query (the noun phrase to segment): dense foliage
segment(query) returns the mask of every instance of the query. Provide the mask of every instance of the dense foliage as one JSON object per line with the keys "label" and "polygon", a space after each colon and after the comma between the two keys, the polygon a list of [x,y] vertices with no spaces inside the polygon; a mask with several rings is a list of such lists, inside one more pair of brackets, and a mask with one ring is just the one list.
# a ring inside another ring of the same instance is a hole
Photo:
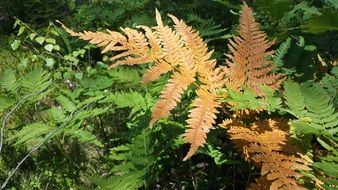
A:
{"label": "dense foliage", "polygon": [[[288,189],[292,188],[317,189],[337,189],[338,185],[338,27],[338,3],[334,0],[309,1],[295,0],[266,0],[246,1],[254,13],[254,19],[249,8],[240,1],[224,0],[176,0],[170,1],[130,0],[30,0],[23,3],[19,0],[2,0],[0,4],[0,115],[1,119],[0,140],[0,189],[219,189]],[[75,31],[99,31],[99,38]],[[109,29],[111,36],[105,37],[105,29]],[[71,35],[90,41],[91,45]],[[69,27],[63,29],[60,22]],[[118,67],[108,69],[111,64]],[[187,66],[183,60],[192,63]],[[119,46],[114,46],[112,38]],[[150,43],[144,47],[143,41]],[[251,22],[246,23],[244,17]]]}

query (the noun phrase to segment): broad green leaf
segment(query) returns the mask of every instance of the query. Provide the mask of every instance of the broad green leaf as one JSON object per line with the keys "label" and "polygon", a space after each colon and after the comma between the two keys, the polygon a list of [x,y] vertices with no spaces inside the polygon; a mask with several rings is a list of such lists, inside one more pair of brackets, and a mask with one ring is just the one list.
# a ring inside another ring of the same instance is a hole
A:
{"label": "broad green leaf", "polygon": [[21,41],[20,40],[16,40],[11,44],[11,48],[14,50],[16,50],[20,45]]}
{"label": "broad green leaf", "polygon": [[52,44],[48,44],[44,46],[45,49],[50,52],[53,50],[53,45]]}
{"label": "broad green leaf", "polygon": [[35,39],[36,43],[37,41],[41,46],[45,40],[45,37],[40,36],[36,38]]}
{"label": "broad green leaf", "polygon": [[317,34],[318,33],[322,33],[328,31],[338,30],[338,14],[335,12],[324,11],[322,15],[318,16],[312,17],[306,22],[301,27],[305,32]]}
{"label": "broad green leaf", "polygon": [[38,35],[35,33],[33,33],[29,35],[30,40],[32,40]]}
{"label": "broad green leaf", "polygon": [[53,48],[54,50],[59,51],[60,51],[60,46],[58,45],[54,45]]}
{"label": "broad green leaf", "polygon": [[56,44],[56,40],[53,38],[47,38],[46,41],[47,43]]}
{"label": "broad green leaf", "polygon": [[25,30],[27,28],[25,26],[21,26],[18,32],[17,36],[21,35]]}
{"label": "broad green leaf", "polygon": [[79,72],[75,74],[75,78],[79,79],[79,80],[83,78],[83,73],[81,72]]}
{"label": "broad green leaf", "polygon": [[48,67],[53,67],[54,63],[54,62],[53,58],[46,58],[45,60],[47,68]]}

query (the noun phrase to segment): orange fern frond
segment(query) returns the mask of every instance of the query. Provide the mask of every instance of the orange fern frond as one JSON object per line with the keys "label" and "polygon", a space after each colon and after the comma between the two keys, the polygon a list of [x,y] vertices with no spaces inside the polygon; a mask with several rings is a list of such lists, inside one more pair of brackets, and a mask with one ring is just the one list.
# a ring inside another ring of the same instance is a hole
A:
{"label": "orange fern frond", "polygon": [[229,42],[228,46],[231,53],[227,55],[228,59],[226,61],[229,67],[226,69],[227,85],[234,90],[240,90],[245,85],[254,91],[260,96],[264,96],[264,94],[259,87],[261,85],[266,85],[275,90],[279,88],[283,80],[283,74],[272,74],[274,67],[273,62],[268,60],[267,57],[273,54],[273,51],[267,51],[271,46],[273,44],[267,41],[265,33],[259,30],[258,24],[255,20],[251,8],[244,2],[240,19],[238,31],[240,35],[239,37],[235,37],[231,40]]}
{"label": "orange fern frond", "polygon": [[[259,180],[256,182],[269,180],[271,185],[266,189],[276,190],[305,189],[296,181],[302,177],[300,171],[310,171],[311,160],[297,152],[295,149],[288,147],[291,145],[288,131],[289,127],[286,120],[276,120],[268,119],[270,120],[256,122],[248,128],[242,125],[233,125],[228,131],[230,137],[234,143],[236,148],[242,151],[246,159],[253,161],[261,167],[261,177],[266,179]],[[253,189],[267,187],[263,184],[255,184],[257,185],[252,185]]]}
{"label": "orange fern frond", "polygon": [[189,151],[183,160],[187,160],[197,151],[198,147],[204,145],[206,141],[206,135],[215,123],[216,113],[218,113],[217,108],[220,107],[220,103],[216,101],[217,97],[213,94],[203,89],[199,89],[196,91],[198,98],[194,100],[192,104],[194,108],[190,110],[189,119],[187,120],[188,126],[185,132],[184,136],[184,140],[192,145],[191,146]]}
{"label": "orange fern frond", "polygon": [[154,66],[146,71],[146,72],[142,77],[141,83],[145,83],[159,79],[161,75],[166,73],[172,70],[173,68],[169,63],[165,62],[160,62],[162,63],[159,63]]}
{"label": "orange fern frond", "polygon": [[191,143],[191,148],[185,160],[194,154],[198,147],[204,145],[207,132],[212,128],[215,121],[218,105],[216,90],[224,85],[224,67],[215,68],[216,60],[211,59],[213,51],[209,51],[207,45],[199,35],[192,27],[188,26],[181,20],[172,15],[168,15],[173,21],[175,25],[173,29],[163,24],[160,13],[156,10],[156,17],[157,27],[138,26],[137,28],[142,29],[142,32],[128,28],[121,29],[124,34],[116,32],[108,31],[108,33],[100,32],[89,32],[77,33],[65,27],[66,31],[72,35],[88,41],[102,48],[103,52],[112,51],[117,54],[110,59],[116,61],[110,68],[120,65],[134,65],[146,63],[153,63],[154,65],[146,71],[141,81],[143,83],[156,80],[164,73],[172,72],[172,76],[161,93],[160,98],[153,108],[150,126],[160,119],[169,116],[171,110],[175,108],[180,101],[182,95],[191,84],[197,81],[198,87],[196,100],[193,103],[193,108],[190,112],[188,122],[188,126],[185,135],[186,142]]}
{"label": "orange fern frond", "polygon": [[152,118],[151,116],[150,126],[154,126],[152,125],[158,120],[169,115],[171,110],[176,107],[178,102],[180,102],[181,96],[183,93],[194,80],[193,76],[190,75],[186,73],[176,72],[172,75],[172,79],[169,79],[167,84],[166,84],[164,89],[161,93],[160,99],[155,105],[152,112]]}
{"label": "orange fern frond", "polygon": [[168,16],[173,20],[176,31],[181,37],[185,46],[190,55],[192,55],[193,62],[197,72],[199,80],[202,84],[196,92],[198,97],[192,102],[193,109],[189,111],[189,119],[187,120],[188,126],[184,135],[184,140],[192,145],[191,146],[189,151],[183,160],[189,159],[197,150],[199,146],[203,146],[206,141],[206,135],[215,123],[217,108],[221,106],[217,100],[216,89],[224,85],[222,82],[224,77],[223,68],[215,68],[216,62],[214,59],[210,59],[213,51],[208,51],[207,45],[199,35],[199,33],[193,30],[192,27],[186,25],[183,21],[178,19],[172,15]]}

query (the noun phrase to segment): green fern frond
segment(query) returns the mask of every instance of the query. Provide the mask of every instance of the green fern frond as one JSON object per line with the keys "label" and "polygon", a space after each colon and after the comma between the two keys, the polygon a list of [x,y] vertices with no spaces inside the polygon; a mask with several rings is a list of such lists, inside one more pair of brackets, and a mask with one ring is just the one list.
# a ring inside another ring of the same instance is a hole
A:
{"label": "green fern frond", "polygon": [[333,67],[330,73],[331,74],[326,74],[319,83],[328,93],[333,100],[333,101],[334,104],[337,110],[338,106],[338,66],[334,66],[336,67]]}
{"label": "green fern frond", "polygon": [[281,99],[275,96],[273,92],[270,88],[265,86],[261,86],[262,91],[265,93],[265,97],[258,97],[256,93],[247,88],[242,88],[245,89],[241,92],[235,91],[230,89],[229,88],[227,92],[228,96],[225,98],[225,102],[227,102],[231,103],[231,110],[245,110],[245,109],[261,111],[259,110],[266,110],[270,112],[274,112],[275,111],[279,108],[281,107]]}
{"label": "green fern frond", "polygon": [[15,141],[14,145],[19,145],[24,143],[29,144],[33,142],[35,144],[39,142],[40,142],[39,139],[42,141],[44,139],[40,139],[43,135],[44,135],[48,133],[54,129],[55,128],[44,123],[39,123],[41,122],[37,123],[33,123],[25,126],[18,132],[9,138],[9,141],[14,141],[12,140],[17,139],[17,141]]}
{"label": "green fern frond", "polygon": [[294,82],[290,80],[288,80],[284,82],[284,89],[285,89],[284,93],[284,97],[286,100],[286,104],[289,108],[289,110],[288,111],[293,115],[299,118],[303,117],[305,116],[307,112],[305,108],[305,103],[304,98],[302,93],[301,88],[299,84]]}
{"label": "green fern frond", "polygon": [[335,109],[331,101],[330,97],[323,88],[315,84],[312,85],[308,83],[307,83],[303,85],[302,86],[302,91],[304,95],[305,102],[306,108],[310,111],[307,113],[307,117],[311,118],[312,122],[312,125],[314,125],[319,128],[325,129],[330,133],[333,135],[337,133],[338,133],[338,113]]}
{"label": "green fern frond", "polygon": [[12,106],[16,103],[16,100],[15,99],[10,97],[0,96],[0,113],[4,112],[7,109]]}
{"label": "green fern frond", "polygon": [[98,102],[103,103],[110,103],[114,104],[118,108],[128,108],[126,107],[132,108],[130,115],[131,116],[138,112],[142,110],[145,111],[151,108],[155,101],[153,97],[148,93],[144,95],[138,92],[132,91],[128,92],[122,92],[115,94],[111,94],[102,100]]}
{"label": "green fern frond", "polygon": [[137,85],[139,84],[141,79],[139,71],[135,69],[126,68],[120,67],[122,68],[118,68],[110,70],[108,72],[109,75],[112,79],[113,80],[117,82],[126,84],[127,85]]}
{"label": "green fern frond", "polygon": [[50,83],[50,74],[45,70],[40,67],[36,67],[23,76],[20,81],[21,86],[24,93],[29,93],[36,92],[47,87]]}
{"label": "green fern frond", "polygon": [[1,75],[0,78],[0,84],[1,88],[9,92],[14,93],[15,93],[18,87],[18,81],[15,72],[11,69],[5,69]]}
{"label": "green fern frond", "polygon": [[81,112],[77,114],[74,118],[74,120],[83,121],[87,119],[101,115],[107,113],[109,111],[109,107],[105,107],[107,108],[99,108],[89,109]]}
{"label": "green fern frond", "polygon": [[119,145],[121,146],[114,147],[110,149],[109,159],[116,161],[122,161],[127,160],[126,152],[127,154],[130,150],[130,148],[128,146],[124,145]]}
{"label": "green fern frond", "polygon": [[316,84],[304,83],[306,84],[300,85],[290,81],[286,81],[284,86],[285,90],[284,94],[286,99],[286,103],[288,106],[291,113],[299,119],[291,122],[291,123],[294,128],[295,132],[299,134],[312,134],[328,136],[332,136],[338,133],[338,115],[332,102],[330,97],[327,93],[323,88]]}
{"label": "green fern frond", "polygon": [[114,173],[114,176],[107,179],[106,180],[99,177],[92,178],[92,182],[99,185],[99,189],[137,189],[145,184],[144,177],[147,173],[150,167],[154,164],[156,159],[153,155],[152,146],[150,135],[150,131],[144,131],[135,137],[130,144],[122,145],[110,149],[110,153],[109,158],[114,162],[119,163],[110,170]]}
{"label": "green fern frond", "polygon": [[104,147],[104,145],[99,141],[95,135],[88,131],[82,128],[82,126],[78,127],[74,126],[73,127],[65,129],[63,132],[66,136],[70,136],[70,137],[78,139],[80,142],[89,143],[95,145],[99,147]]}
{"label": "green fern frond", "polygon": [[54,123],[62,123],[65,119],[66,118],[65,115],[64,111],[61,109],[54,107],[52,108],[48,110],[47,109],[47,114],[49,117],[50,118],[51,118]]}
{"label": "green fern frond", "polygon": [[193,22],[196,27],[197,31],[199,31],[200,36],[205,39],[206,42],[209,42],[213,40],[226,39],[227,39],[233,36],[225,34],[226,29],[222,28],[223,27],[219,24],[216,24],[214,20],[212,19],[204,19],[194,14],[190,14],[188,17],[188,23]]}
{"label": "green fern frond", "polygon": [[207,144],[206,150],[201,152],[205,153],[204,152],[208,155],[214,159],[214,161],[217,165],[221,165],[227,162],[229,160],[225,159],[225,158],[223,153],[215,147],[214,148],[211,144]]}
{"label": "green fern frond", "polygon": [[102,179],[102,177],[98,176],[94,176],[89,179],[95,184],[98,185],[98,189],[103,190],[135,190],[141,187],[142,187],[143,184],[142,175],[143,177],[142,173],[135,172],[131,173],[125,174],[121,176],[114,176],[107,179]]}
{"label": "green fern frond", "polygon": [[321,157],[319,162],[317,162],[313,163],[313,167],[317,170],[319,170],[323,175],[319,176],[319,179],[325,183],[322,185],[324,189],[330,190],[334,190],[337,189],[338,185],[338,155],[328,155],[330,156],[322,157]]}
{"label": "green fern frond", "polygon": [[69,99],[65,96],[64,95],[60,95],[55,99],[59,102],[63,109],[69,112],[73,112],[76,108],[76,105]]}
{"label": "green fern frond", "polygon": [[275,52],[273,59],[273,61],[275,64],[276,65],[275,70],[276,71],[280,70],[285,63],[284,63],[283,59],[288,52],[288,51],[291,46],[291,38],[287,38],[283,43],[281,43],[277,50]]}
{"label": "green fern frond", "polygon": [[133,139],[131,143],[113,148],[111,150],[109,158],[110,158],[114,161],[120,162],[120,164],[115,166],[112,171],[120,173],[120,172],[125,173],[135,172],[140,171],[146,172],[149,168],[155,161],[155,157],[151,155],[153,154],[152,147],[153,146],[150,139],[150,131],[144,131]]}

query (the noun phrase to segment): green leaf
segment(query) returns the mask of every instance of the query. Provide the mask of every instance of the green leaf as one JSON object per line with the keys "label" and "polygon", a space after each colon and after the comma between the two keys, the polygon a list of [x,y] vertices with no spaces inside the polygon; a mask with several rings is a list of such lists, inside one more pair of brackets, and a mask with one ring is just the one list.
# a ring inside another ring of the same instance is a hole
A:
{"label": "green leaf", "polygon": [[54,45],[53,48],[54,50],[59,51],[60,51],[60,46],[58,45]]}
{"label": "green leaf", "polygon": [[75,78],[79,79],[79,80],[83,78],[83,73],[81,72],[79,72],[75,74]]}
{"label": "green leaf", "polygon": [[56,44],[56,40],[53,38],[47,38],[46,41],[47,43]]}
{"label": "green leaf", "polygon": [[305,32],[317,34],[318,33],[322,33],[328,31],[338,30],[338,15],[336,12],[324,11],[322,15],[318,16],[311,17],[305,24],[301,25],[301,27]]}
{"label": "green leaf", "polygon": [[53,30],[50,30],[50,33],[56,36],[59,36],[59,33],[55,30],[51,29]]}
{"label": "green leaf", "polygon": [[48,44],[44,46],[45,49],[50,52],[53,50],[53,45],[52,44]]}
{"label": "green leaf", "polygon": [[338,9],[338,0],[325,0],[325,1],[336,9]]}
{"label": "green leaf", "polygon": [[32,40],[38,35],[35,33],[33,33],[29,35],[30,40]]}
{"label": "green leaf", "polygon": [[11,44],[11,48],[14,50],[16,50],[20,45],[21,41],[20,40],[16,40]]}
{"label": "green leaf", "polygon": [[38,36],[40,37],[35,38],[36,43],[37,41],[41,46],[45,40],[45,37]]}
{"label": "green leaf", "polygon": [[54,64],[55,63],[53,58],[46,58],[46,60],[45,58],[46,66],[52,68]]}
{"label": "green leaf", "polygon": [[26,27],[25,26],[21,26],[18,32],[17,36],[21,35],[25,30]]}

